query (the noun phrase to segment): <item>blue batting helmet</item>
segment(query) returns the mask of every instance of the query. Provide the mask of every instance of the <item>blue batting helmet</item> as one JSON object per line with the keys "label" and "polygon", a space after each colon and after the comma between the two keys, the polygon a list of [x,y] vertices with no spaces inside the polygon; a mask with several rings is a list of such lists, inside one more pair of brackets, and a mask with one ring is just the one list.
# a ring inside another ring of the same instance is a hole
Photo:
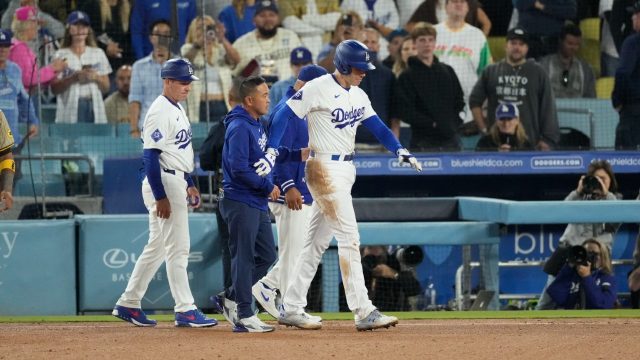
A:
{"label": "blue batting helmet", "polygon": [[200,79],[194,75],[194,70],[192,64],[188,60],[181,58],[173,59],[166,61],[162,67],[161,72],[161,79],[171,79],[181,81],[196,81]]}
{"label": "blue batting helmet", "polygon": [[336,49],[334,59],[333,61],[336,68],[340,73],[345,75],[350,74],[353,68],[355,68],[364,71],[372,70],[376,68],[371,62],[367,46],[356,40],[345,40],[338,45]]}

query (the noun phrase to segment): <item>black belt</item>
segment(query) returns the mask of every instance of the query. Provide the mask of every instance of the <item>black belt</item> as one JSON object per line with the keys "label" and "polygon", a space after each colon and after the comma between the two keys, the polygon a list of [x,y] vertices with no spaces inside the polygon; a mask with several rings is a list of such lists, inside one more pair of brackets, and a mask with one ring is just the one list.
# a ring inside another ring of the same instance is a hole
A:
{"label": "black belt", "polygon": [[[164,172],[167,173],[174,175],[176,175],[176,170],[168,169],[163,169]],[[188,173],[180,171],[181,172],[184,174],[184,179],[186,180],[190,175]]]}

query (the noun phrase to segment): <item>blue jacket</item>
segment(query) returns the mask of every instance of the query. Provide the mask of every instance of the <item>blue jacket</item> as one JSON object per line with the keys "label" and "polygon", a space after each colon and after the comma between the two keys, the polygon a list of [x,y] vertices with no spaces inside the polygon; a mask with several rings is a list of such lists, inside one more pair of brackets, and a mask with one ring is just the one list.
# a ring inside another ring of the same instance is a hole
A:
{"label": "blue jacket", "polygon": [[245,5],[243,17],[239,18],[234,7],[230,5],[222,10],[218,16],[219,20],[224,24],[226,31],[225,35],[229,42],[233,43],[241,36],[255,29],[255,25],[253,21],[256,7],[256,5],[250,6]]}
{"label": "blue jacket", "polygon": [[615,83],[612,95],[612,102],[614,107],[637,104],[640,99],[640,33],[635,33],[624,40],[620,54],[620,62],[615,75]]}
{"label": "blue jacket", "polygon": [[256,174],[253,164],[263,157],[267,140],[267,136],[261,123],[252,117],[242,106],[238,105],[229,112],[223,120],[226,128],[225,139],[222,153],[223,187],[225,198],[245,203],[251,207],[266,211],[268,207],[268,197],[275,185],[267,178],[263,178]]}
{"label": "blue jacket", "polygon": [[39,120],[36,115],[33,104],[34,99],[29,100],[29,96],[23,86],[22,77],[22,73],[18,65],[7,59],[5,68],[0,70],[0,78],[4,77],[5,82],[0,82],[0,108],[4,113],[13,135],[15,146],[19,145],[23,139],[22,135],[19,131],[19,122],[37,125],[39,124]]}
{"label": "blue jacket", "polygon": [[[305,204],[311,204],[313,200],[306,183],[305,176],[305,163],[292,161],[284,162],[280,162],[280,156],[272,172],[274,182],[281,190],[281,195],[277,202],[284,203],[284,196],[288,190],[294,187],[298,189],[302,196]],[[300,149],[308,146],[309,139],[307,122],[296,117],[289,120],[284,134],[280,143],[281,147],[292,149]],[[287,100],[297,92],[290,86],[284,97],[275,106],[269,118],[269,125],[271,124],[275,115],[281,108],[285,106]]]}
{"label": "blue jacket", "polygon": [[582,279],[573,268],[565,264],[554,281],[550,284],[546,291],[559,307],[567,309],[574,309],[580,302],[580,288],[584,288],[586,303],[586,309],[613,309],[617,296],[617,291],[615,278],[611,275],[603,273],[601,270],[594,270],[591,275]]}
{"label": "blue jacket", "polygon": [[[161,19],[166,20],[171,24],[172,16],[172,1],[164,0],[136,0],[132,7],[130,19],[130,28],[132,49],[134,50],[135,59],[140,59],[148,55],[152,50],[152,46],[149,40],[150,30],[149,28],[153,22]],[[195,0],[177,0],[177,11],[178,27],[177,32],[180,47],[184,42],[191,21],[195,18],[197,13]],[[95,19],[92,21],[99,21],[99,19]]]}

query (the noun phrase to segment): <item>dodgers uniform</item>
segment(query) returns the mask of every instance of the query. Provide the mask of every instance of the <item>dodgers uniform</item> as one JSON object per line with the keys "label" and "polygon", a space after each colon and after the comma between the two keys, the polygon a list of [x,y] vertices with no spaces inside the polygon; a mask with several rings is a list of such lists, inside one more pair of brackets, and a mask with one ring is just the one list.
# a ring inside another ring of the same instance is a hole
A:
{"label": "dodgers uniform", "polygon": [[145,117],[143,131],[144,149],[155,149],[161,151],[159,158],[162,184],[171,207],[171,213],[168,219],[159,218],[156,214],[156,198],[162,199],[150,185],[146,176],[142,185],[142,192],[145,205],[149,212],[149,240],[137,261],[126,289],[118,301],[116,305],[140,309],[142,299],[152,278],[162,263],[166,260],[166,270],[171,293],[175,301],[175,312],[184,312],[196,309],[188,280],[187,268],[190,243],[188,224],[187,187],[193,185],[189,175],[194,169],[194,154],[191,142],[192,132],[186,113],[182,106],[161,94],[151,105]]}
{"label": "dodgers uniform", "polygon": [[[340,267],[348,305],[355,315],[357,320],[364,318],[376,309],[368,297],[363,275],[359,248],[360,240],[352,202],[351,189],[355,180],[356,170],[352,161],[357,127],[364,120],[375,117],[379,120],[366,94],[360,88],[353,86],[348,89],[342,88],[333,74],[328,74],[311,81],[287,101],[288,108],[299,118],[307,118],[309,130],[309,144],[311,155],[306,164],[305,177],[314,200],[308,232],[303,249],[294,271],[297,275],[290,284],[283,299],[284,309],[288,312],[302,312],[307,303],[306,298],[307,292],[324,252],[334,235],[338,243]],[[397,150],[402,147],[397,143]]]}

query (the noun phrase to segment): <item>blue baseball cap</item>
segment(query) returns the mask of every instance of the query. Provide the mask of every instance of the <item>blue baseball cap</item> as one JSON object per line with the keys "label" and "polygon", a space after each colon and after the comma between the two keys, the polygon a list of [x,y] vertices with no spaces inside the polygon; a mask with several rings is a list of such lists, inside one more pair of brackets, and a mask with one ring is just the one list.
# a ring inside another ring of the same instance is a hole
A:
{"label": "blue baseball cap", "polygon": [[259,15],[262,11],[266,11],[269,10],[275,12],[277,15],[279,12],[275,0],[258,0],[256,3],[255,13],[254,16],[255,16]]}
{"label": "blue baseball cap", "polygon": [[81,23],[87,26],[91,26],[90,18],[85,12],[76,10],[70,13],[67,18],[67,24],[70,25],[75,25]]}
{"label": "blue baseball cap", "polygon": [[409,35],[409,34],[405,29],[401,28],[400,28],[392,31],[387,37],[387,41],[391,41],[396,37],[404,37]]}
{"label": "blue baseball cap", "polygon": [[291,51],[290,56],[290,63],[295,65],[306,64],[312,63],[312,55],[310,51],[306,48],[304,47],[296,47]]}
{"label": "blue baseball cap", "polygon": [[11,31],[6,29],[0,29],[0,46],[4,47],[9,46],[11,46],[12,36],[13,35]]}
{"label": "blue baseball cap", "polygon": [[312,64],[303,67],[300,71],[297,79],[301,81],[307,82],[324,75],[329,73],[324,68],[317,65]]}
{"label": "blue baseball cap", "polygon": [[501,120],[506,120],[516,118],[520,117],[519,116],[519,111],[517,106],[511,103],[501,103],[503,104],[499,104],[496,110],[496,119]]}

